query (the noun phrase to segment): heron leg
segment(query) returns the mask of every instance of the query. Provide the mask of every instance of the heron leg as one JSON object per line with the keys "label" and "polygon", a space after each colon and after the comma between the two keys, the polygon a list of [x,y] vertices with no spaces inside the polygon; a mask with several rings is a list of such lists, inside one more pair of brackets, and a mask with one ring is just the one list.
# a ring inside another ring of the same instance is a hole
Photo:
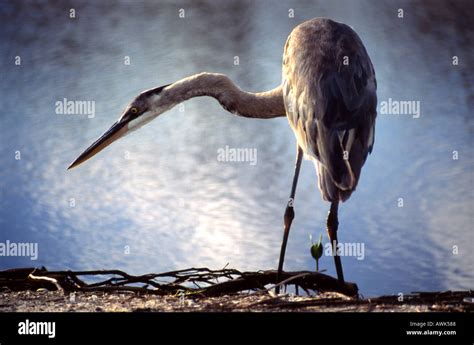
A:
{"label": "heron leg", "polygon": [[[277,284],[281,281],[281,277],[283,269],[284,260],[287,242],[291,225],[294,218],[294,200],[296,189],[298,179],[303,155],[302,149],[297,144],[297,154],[294,173],[293,182],[290,197],[285,211],[284,218],[284,228],[283,239],[280,254],[277,275]],[[280,286],[276,286],[276,291],[277,295],[280,291]]]}
{"label": "heron leg", "polygon": [[344,282],[343,270],[342,268],[341,257],[337,253],[337,245],[338,243],[337,234],[339,222],[338,221],[338,201],[333,201],[327,218],[327,230],[328,236],[330,240],[336,268],[337,275],[339,281]]}

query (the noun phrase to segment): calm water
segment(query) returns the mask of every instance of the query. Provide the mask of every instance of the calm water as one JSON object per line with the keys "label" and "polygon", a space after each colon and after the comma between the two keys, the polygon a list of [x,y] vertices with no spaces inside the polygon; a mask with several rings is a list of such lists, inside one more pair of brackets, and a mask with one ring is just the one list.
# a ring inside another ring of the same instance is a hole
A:
{"label": "calm water", "polygon": [[[226,265],[243,270],[270,269],[276,268],[282,232],[282,217],[292,178],[295,139],[285,119],[251,120],[230,116],[212,99],[199,98],[186,103],[184,110],[174,109],[132,135],[122,139],[80,167],[66,172],[66,166],[116,119],[129,101],[143,89],[162,85],[203,70],[228,74],[240,87],[252,91],[269,90],[280,83],[282,48],[291,29],[306,19],[322,15],[352,25],[364,42],[377,71],[379,102],[390,99],[421,101],[421,116],[378,115],[375,149],[365,165],[357,192],[340,209],[340,241],[365,243],[365,258],[345,257],[343,263],[347,280],[356,281],[365,295],[423,290],[465,289],[474,288],[473,187],[473,103],[472,56],[472,5],[467,1],[452,4],[367,1],[255,2],[103,2],[97,6],[86,2],[60,2],[48,6],[40,2],[0,2],[1,41],[0,87],[2,111],[0,117],[0,242],[38,242],[40,258],[0,257],[0,269],[44,264],[49,269],[83,269],[120,268],[135,274],[199,266],[220,268]],[[304,161],[296,201],[296,216],[290,237],[286,265],[287,270],[315,269],[309,253],[309,234],[325,233],[324,225],[329,204],[321,201],[313,163]],[[258,164],[217,162],[217,150],[226,146],[257,148]],[[55,114],[55,102],[63,99],[96,101],[95,117]],[[323,257],[319,265],[335,275],[332,258]],[[70,7],[76,9],[76,19],[68,18]],[[404,18],[397,18],[397,8],[404,8]],[[21,56],[21,66],[14,66],[14,56]],[[458,66],[451,65],[453,55],[460,57]],[[185,19],[178,17],[179,8],[185,9]],[[124,57],[130,56],[131,65],[124,65]],[[294,18],[287,17],[289,8],[294,9]],[[21,160],[15,160],[15,151],[21,151]],[[239,56],[239,66],[234,65],[234,56]],[[453,161],[453,150],[458,152],[458,159]],[[458,254],[453,256],[453,246],[457,246]],[[399,198],[403,198],[403,207],[398,207]]]}

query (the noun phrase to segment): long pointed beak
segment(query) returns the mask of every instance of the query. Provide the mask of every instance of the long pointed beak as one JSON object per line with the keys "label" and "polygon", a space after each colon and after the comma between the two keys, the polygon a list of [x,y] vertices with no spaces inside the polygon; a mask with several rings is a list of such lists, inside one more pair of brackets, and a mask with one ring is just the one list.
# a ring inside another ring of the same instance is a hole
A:
{"label": "long pointed beak", "polygon": [[92,157],[116,140],[125,135],[128,131],[127,121],[121,119],[116,122],[103,134],[92,144],[75,160],[69,165],[68,170],[73,168],[84,162]]}

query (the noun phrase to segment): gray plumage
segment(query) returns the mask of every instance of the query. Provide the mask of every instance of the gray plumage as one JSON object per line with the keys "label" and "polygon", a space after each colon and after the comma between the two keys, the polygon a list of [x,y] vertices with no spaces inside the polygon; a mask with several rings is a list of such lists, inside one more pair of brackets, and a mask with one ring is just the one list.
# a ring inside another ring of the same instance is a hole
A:
{"label": "gray plumage", "polygon": [[304,153],[313,159],[318,171],[318,184],[324,199],[328,201],[347,200],[356,187],[360,176],[361,169],[374,144],[374,136],[376,112],[376,84],[375,73],[369,57],[359,37],[349,26],[328,19],[318,18],[301,24],[294,29],[286,42],[283,61],[283,96],[288,120]]}

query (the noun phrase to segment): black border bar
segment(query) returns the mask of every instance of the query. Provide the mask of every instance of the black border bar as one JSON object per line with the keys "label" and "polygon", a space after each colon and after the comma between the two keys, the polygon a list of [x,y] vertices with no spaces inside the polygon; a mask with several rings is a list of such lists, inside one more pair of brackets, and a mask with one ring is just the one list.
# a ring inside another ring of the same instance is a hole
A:
{"label": "black border bar", "polygon": [[[293,344],[474,344],[474,318],[472,313],[238,313],[219,313],[0,313],[0,345],[19,344],[191,344]],[[49,338],[45,335],[18,335],[18,324],[24,320],[55,323],[55,338]],[[407,335],[406,331],[421,329],[410,325],[410,322],[433,323],[431,327],[426,326],[420,330],[455,330],[457,335]],[[448,322],[456,325],[447,327],[437,326],[437,322]]]}

